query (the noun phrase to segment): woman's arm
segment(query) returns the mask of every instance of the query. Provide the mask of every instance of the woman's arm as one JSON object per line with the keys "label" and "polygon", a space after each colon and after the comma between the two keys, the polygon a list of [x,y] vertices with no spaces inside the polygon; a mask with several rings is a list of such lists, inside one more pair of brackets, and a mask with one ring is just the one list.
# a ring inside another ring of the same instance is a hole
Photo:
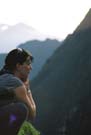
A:
{"label": "woman's arm", "polygon": [[24,82],[22,83],[24,84],[26,89],[27,89],[27,94],[33,106],[34,112],[35,117],[36,115],[36,106],[33,98],[32,93],[30,89],[30,82],[28,77],[27,80]]}
{"label": "woman's arm", "polygon": [[35,118],[36,116],[36,107],[32,94],[30,89],[27,94],[33,106],[33,110],[34,114],[33,114]]}
{"label": "woman's arm", "polygon": [[26,88],[25,85],[23,85],[15,89],[15,94],[18,100],[19,100],[26,104],[29,109],[29,115],[31,120],[33,120],[35,118],[36,114],[36,105],[35,104],[31,93],[28,93]]}

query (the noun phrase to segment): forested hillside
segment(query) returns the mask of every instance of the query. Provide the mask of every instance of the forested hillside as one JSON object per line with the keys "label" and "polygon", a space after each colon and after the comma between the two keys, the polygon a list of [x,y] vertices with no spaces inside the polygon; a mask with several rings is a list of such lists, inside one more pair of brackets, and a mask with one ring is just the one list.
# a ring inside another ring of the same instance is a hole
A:
{"label": "forested hillside", "polygon": [[37,105],[37,116],[36,123],[39,129],[46,135],[63,135],[64,133],[68,135],[87,135],[91,134],[90,128],[91,122],[91,107],[90,109],[91,103],[91,72],[91,28],[89,27],[88,29],[84,29],[80,31],[75,32],[71,35],[68,35],[68,36],[63,43],[62,46],[60,46],[46,63],[43,67],[43,68],[39,75],[32,82],[33,95],[34,95]]}

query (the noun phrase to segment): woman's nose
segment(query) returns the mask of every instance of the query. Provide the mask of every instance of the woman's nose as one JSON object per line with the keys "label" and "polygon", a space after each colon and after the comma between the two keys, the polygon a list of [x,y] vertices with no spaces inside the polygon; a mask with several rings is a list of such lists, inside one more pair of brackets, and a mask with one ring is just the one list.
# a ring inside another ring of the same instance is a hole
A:
{"label": "woman's nose", "polygon": [[32,69],[32,65],[30,63],[29,68],[31,71]]}

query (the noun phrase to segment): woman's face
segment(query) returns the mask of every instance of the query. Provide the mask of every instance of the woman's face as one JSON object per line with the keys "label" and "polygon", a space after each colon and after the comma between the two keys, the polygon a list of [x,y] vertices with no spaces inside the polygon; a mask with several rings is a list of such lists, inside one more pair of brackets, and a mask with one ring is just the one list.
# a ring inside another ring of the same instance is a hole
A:
{"label": "woman's face", "polygon": [[31,70],[32,70],[32,66],[31,63],[32,63],[30,59],[30,57],[28,57],[26,61],[21,65],[20,63],[18,69],[17,67],[18,70],[17,71],[19,72],[20,78],[24,81],[26,81],[28,77]]}

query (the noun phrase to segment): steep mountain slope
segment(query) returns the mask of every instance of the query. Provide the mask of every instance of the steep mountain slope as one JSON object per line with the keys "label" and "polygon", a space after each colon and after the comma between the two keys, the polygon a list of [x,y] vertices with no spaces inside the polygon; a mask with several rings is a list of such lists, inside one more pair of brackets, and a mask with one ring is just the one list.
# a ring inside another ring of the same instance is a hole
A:
{"label": "steep mountain slope", "polygon": [[86,15],[83,20],[78,26],[75,31],[75,32],[79,32],[79,31],[91,28],[91,9],[89,9],[88,13]]}
{"label": "steep mountain slope", "polygon": [[[77,112],[79,109],[79,105],[81,110],[82,107],[81,113],[80,112],[79,116],[81,115],[84,117],[83,118],[88,116],[82,113],[87,111],[89,107],[88,100],[90,104],[91,102],[91,90],[90,92],[91,86],[91,82],[90,84],[91,76],[91,28],[87,29],[82,28],[81,31],[74,32],[73,34],[68,36],[63,43],[62,46],[60,46],[46,63],[40,73],[32,82],[33,95],[34,95],[37,106],[37,117],[36,124],[41,131],[46,135],[57,135],[61,134],[63,135],[65,131],[66,133],[64,134],[71,135],[86,135],[86,132],[87,132],[91,132],[88,128],[89,131],[87,131],[87,128],[91,123],[89,125],[85,125],[89,123],[86,123],[87,119],[85,119],[84,122],[86,124],[80,126],[76,120],[78,117],[74,119],[76,121],[71,121],[75,124],[69,125],[68,132],[66,132],[66,120],[69,119],[73,120],[73,119],[71,119]],[[90,116],[88,119],[90,119],[89,121],[91,121],[91,120]],[[71,126],[74,128],[70,130]]]}

